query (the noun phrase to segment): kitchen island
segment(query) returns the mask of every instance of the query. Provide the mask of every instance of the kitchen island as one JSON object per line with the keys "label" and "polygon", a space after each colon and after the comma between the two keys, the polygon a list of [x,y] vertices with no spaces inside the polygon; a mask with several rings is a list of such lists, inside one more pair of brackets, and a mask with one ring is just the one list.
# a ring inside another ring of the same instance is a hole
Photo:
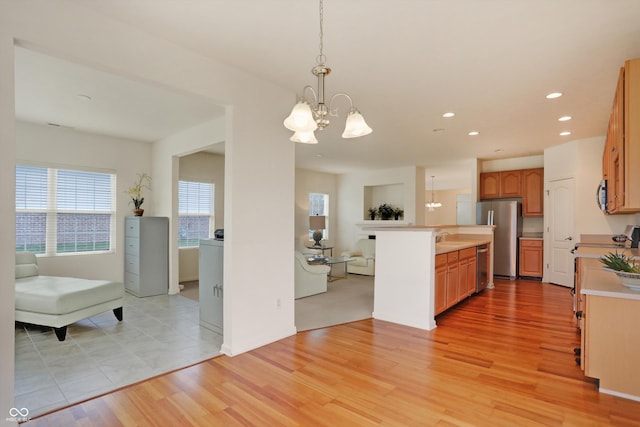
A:
{"label": "kitchen island", "polygon": [[[583,300],[581,322],[581,366],[586,376],[598,379],[600,392],[640,401],[640,377],[637,373],[640,354],[640,291],[634,291],[622,285],[614,273],[604,270],[598,255],[591,253],[583,257],[578,274],[581,278],[580,296]],[[640,257],[637,249],[626,249],[627,254]]]}
{"label": "kitchen island", "polygon": [[[366,229],[376,232],[376,268],[374,282],[374,318],[432,331],[436,327],[435,314],[436,255],[454,252],[484,244],[492,243],[494,226],[441,226],[437,227],[415,226],[399,227],[372,227]],[[436,244],[437,236],[443,236],[445,240]]]}

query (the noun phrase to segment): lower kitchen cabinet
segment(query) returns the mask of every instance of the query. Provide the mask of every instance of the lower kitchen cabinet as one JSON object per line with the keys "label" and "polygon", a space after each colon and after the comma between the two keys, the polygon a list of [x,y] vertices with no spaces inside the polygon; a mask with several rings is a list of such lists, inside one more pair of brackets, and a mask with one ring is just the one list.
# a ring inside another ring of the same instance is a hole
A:
{"label": "lower kitchen cabinet", "polygon": [[435,314],[439,314],[447,308],[446,292],[447,280],[447,254],[440,254],[435,256],[435,297],[434,310]]}
{"label": "lower kitchen cabinet", "polygon": [[519,277],[527,277],[542,278],[543,274],[543,239],[536,239],[520,238],[519,263]]}
{"label": "lower kitchen cabinet", "polygon": [[435,294],[434,311],[436,315],[453,306],[466,297],[475,293],[477,274],[477,266],[476,247],[460,250],[436,255],[435,260]]}
{"label": "lower kitchen cabinet", "polygon": [[446,293],[446,298],[447,308],[453,306],[460,300],[459,296],[460,274],[460,270],[458,261],[459,259],[459,251],[455,251],[447,253],[447,270]]}
{"label": "lower kitchen cabinet", "polygon": [[460,250],[460,259],[459,263],[466,273],[464,277],[461,277],[461,285],[459,290],[460,296],[460,300],[475,293],[477,277],[477,264],[476,247]]}

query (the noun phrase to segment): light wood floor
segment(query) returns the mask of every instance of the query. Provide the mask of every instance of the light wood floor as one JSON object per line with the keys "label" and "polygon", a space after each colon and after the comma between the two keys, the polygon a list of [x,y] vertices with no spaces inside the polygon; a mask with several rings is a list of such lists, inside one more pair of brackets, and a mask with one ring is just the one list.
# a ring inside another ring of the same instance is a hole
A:
{"label": "light wood floor", "polygon": [[568,289],[532,281],[497,281],[496,289],[484,291],[438,317],[438,328],[429,332],[380,321],[366,320],[329,328],[305,332],[233,358],[222,356],[177,372],[164,375],[34,420],[27,425],[39,426],[213,426],[217,425],[294,426],[373,426],[556,426],[617,425],[640,426],[640,403],[597,393],[595,382],[584,378],[574,361],[573,349],[579,342]]}

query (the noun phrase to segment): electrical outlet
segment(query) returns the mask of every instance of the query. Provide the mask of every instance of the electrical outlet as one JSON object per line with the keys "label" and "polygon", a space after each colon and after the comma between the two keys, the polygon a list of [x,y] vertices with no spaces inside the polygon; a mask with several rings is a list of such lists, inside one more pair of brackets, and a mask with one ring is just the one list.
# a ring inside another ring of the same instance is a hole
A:
{"label": "electrical outlet", "polygon": [[280,309],[281,307],[281,299],[279,298],[277,298],[276,303],[277,309]]}

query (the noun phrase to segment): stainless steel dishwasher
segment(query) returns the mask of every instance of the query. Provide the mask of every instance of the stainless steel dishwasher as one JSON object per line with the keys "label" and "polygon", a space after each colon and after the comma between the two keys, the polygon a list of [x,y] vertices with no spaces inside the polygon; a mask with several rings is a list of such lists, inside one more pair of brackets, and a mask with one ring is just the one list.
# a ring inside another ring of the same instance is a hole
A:
{"label": "stainless steel dishwasher", "polygon": [[487,287],[489,279],[488,276],[488,244],[477,246],[477,274],[476,289],[476,293],[482,291]]}

